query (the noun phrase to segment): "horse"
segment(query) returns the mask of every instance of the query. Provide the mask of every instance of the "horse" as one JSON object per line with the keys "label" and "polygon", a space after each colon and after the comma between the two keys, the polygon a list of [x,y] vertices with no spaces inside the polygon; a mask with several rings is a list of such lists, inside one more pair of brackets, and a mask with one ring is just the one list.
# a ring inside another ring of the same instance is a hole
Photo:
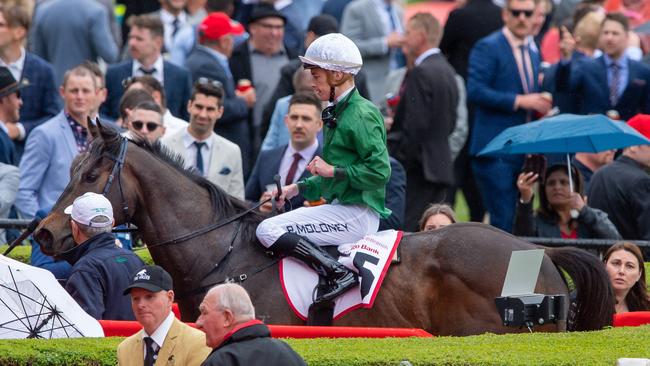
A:
{"label": "horse", "polygon": [[[171,273],[183,321],[194,321],[198,315],[198,306],[208,289],[214,284],[236,279],[250,294],[258,317],[269,324],[305,324],[291,310],[284,297],[278,273],[278,263],[256,239],[254,230],[264,216],[249,209],[251,205],[230,196],[191,170],[185,169],[182,159],[157,143],[125,139],[114,130],[99,123],[88,125],[93,138],[88,151],[71,170],[71,180],[47,217],[41,221],[33,235],[45,254],[56,255],[74,247],[68,216],[62,211],[84,192],[101,192],[113,203],[116,224],[134,223],[142,240],[147,245],[153,260]],[[500,333],[526,331],[504,326],[493,300],[499,296],[512,251],[540,248],[490,226],[477,223],[461,223],[435,231],[405,234],[400,245],[401,263],[391,266],[372,308],[355,310],[334,321],[334,325],[420,328],[437,335],[469,335],[487,332]],[[614,297],[608,277],[601,262],[593,255],[575,248],[546,248],[535,290],[537,294],[568,295],[570,289],[561,271],[568,273],[577,292],[575,318],[570,327],[563,321],[534,328],[540,331],[597,330],[611,323],[614,310]]]}

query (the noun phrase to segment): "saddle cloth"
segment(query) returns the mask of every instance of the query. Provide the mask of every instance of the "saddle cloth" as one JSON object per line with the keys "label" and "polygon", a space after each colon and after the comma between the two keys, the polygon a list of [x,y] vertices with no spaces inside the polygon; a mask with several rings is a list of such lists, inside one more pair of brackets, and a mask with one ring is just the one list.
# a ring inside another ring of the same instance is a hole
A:
{"label": "saddle cloth", "polygon": [[[359,274],[360,285],[352,289],[335,299],[334,320],[357,308],[371,308],[396,250],[403,235],[403,231],[387,230],[366,236],[355,243],[344,244],[339,246],[339,262]],[[286,300],[296,315],[302,319],[307,321],[309,306],[312,304],[319,278],[317,273],[302,262],[287,256],[280,263],[279,267],[281,283]]]}

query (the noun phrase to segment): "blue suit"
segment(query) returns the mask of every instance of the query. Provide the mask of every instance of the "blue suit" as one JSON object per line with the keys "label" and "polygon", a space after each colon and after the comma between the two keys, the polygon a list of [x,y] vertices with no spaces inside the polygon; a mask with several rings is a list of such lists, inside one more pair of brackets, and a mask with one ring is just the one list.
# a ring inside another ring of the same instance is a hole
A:
{"label": "blue suit", "polygon": [[20,213],[25,217],[32,218],[39,209],[46,209],[53,206],[68,183],[70,178],[70,167],[73,159],[79,153],[72,130],[63,112],[34,129],[28,138],[23,156],[19,166],[21,173],[19,188],[15,204]]}
{"label": "blue suit", "polygon": [[57,87],[54,78],[54,72],[51,64],[32,53],[26,52],[25,61],[21,78],[29,81],[29,85],[21,90],[21,97],[23,104],[20,110],[20,121],[25,128],[27,135],[36,127],[56,115],[60,111],[62,107]]}
{"label": "blue suit", "polygon": [[[268,185],[274,184],[273,177],[279,173],[281,162],[288,144],[271,150],[261,151],[245,187],[245,197],[247,201],[258,202],[263,193],[265,192]],[[302,194],[298,194],[285,204],[285,210],[296,209],[303,206],[305,199]],[[298,180],[311,176],[309,171],[305,169]],[[312,158],[322,154],[322,148],[320,143]],[[282,176],[282,185],[284,182]]]}
{"label": "blue suit", "polygon": [[625,89],[618,99],[616,105],[611,105],[609,97],[609,86],[607,76],[607,68],[604,57],[601,56],[595,59],[584,58],[579,61],[566,64],[561,63],[558,67],[558,87],[565,87],[561,91],[571,96],[571,104],[575,107],[568,113],[587,114],[604,114],[610,110],[617,110],[621,119],[626,120],[639,113],[650,114],[650,68],[642,63],[628,59],[628,79]]}
{"label": "blue suit", "polygon": [[[551,93],[553,96],[553,105],[557,107],[561,113],[577,113],[577,108],[575,104],[574,96],[571,94],[569,76],[570,69],[566,67],[563,67],[562,63],[557,63],[553,65],[545,72],[541,88],[543,91]],[[572,64],[577,64],[586,60],[589,57],[580,52],[574,52],[569,62]]]}
{"label": "blue suit", "polygon": [[76,0],[51,0],[38,5],[35,10],[29,42],[32,51],[52,64],[55,72],[55,85],[60,86],[66,71],[87,60],[95,61],[100,57],[108,63],[116,62],[118,58],[118,49],[111,33],[106,9],[96,1]]}
{"label": "blue suit", "polygon": [[[188,120],[187,103],[191,95],[192,89],[191,79],[189,71],[184,68],[179,67],[169,62],[164,61],[163,72],[164,88],[166,96],[167,107],[172,114],[177,117],[186,120]],[[119,103],[124,91],[122,85],[122,81],[132,76],[133,61],[126,61],[109,67],[106,73],[106,85],[108,92],[107,98],[105,102],[101,107],[100,112],[114,119],[119,118]]]}
{"label": "blue suit", "polygon": [[[468,101],[476,105],[473,130],[470,139],[470,154],[476,156],[488,142],[506,128],[525,123],[527,119],[527,111],[522,109],[514,110],[515,99],[518,94],[524,94],[522,83],[512,49],[501,29],[478,41],[470,53],[467,90]],[[516,155],[499,158],[485,157],[474,157],[472,163],[476,181],[486,207],[490,214],[491,224],[505,231],[511,232],[517,196],[515,180],[523,161],[521,156]],[[530,92],[539,91],[538,78],[540,58],[538,53],[529,48],[529,52],[533,69]]]}

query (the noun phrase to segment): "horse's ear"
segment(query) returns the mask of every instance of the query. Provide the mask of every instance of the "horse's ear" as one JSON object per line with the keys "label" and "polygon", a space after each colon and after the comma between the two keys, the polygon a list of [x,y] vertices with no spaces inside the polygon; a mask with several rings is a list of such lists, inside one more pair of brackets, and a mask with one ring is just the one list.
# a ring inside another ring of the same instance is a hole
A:
{"label": "horse's ear", "polygon": [[111,141],[116,138],[116,133],[114,129],[113,129],[107,124],[100,121],[99,117],[96,117],[96,130],[97,128],[99,134],[104,141]]}
{"label": "horse's ear", "polygon": [[99,135],[99,129],[100,123],[98,118],[97,120],[97,124],[92,120],[90,116],[88,116],[87,119],[87,126],[90,133],[93,139],[97,138]]}

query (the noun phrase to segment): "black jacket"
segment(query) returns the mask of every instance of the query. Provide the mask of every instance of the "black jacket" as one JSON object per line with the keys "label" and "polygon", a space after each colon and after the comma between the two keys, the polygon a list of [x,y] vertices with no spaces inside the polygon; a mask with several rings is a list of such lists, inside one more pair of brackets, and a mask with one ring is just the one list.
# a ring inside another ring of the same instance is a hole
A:
{"label": "black jacket", "polygon": [[454,71],[442,54],[434,54],[425,58],[421,64],[408,71],[404,81],[405,85],[403,93],[398,104],[393,126],[388,136],[390,152],[404,167],[406,171],[417,169],[422,171],[425,179],[429,182],[449,185],[453,184],[453,167],[450,148],[448,142],[448,137],[453,130],[456,122],[456,112],[458,104],[458,90]]}
{"label": "black jacket", "polygon": [[66,289],[82,308],[90,315],[96,319],[123,320],[135,320],[131,307],[130,297],[123,295],[123,291],[130,283],[133,274],[144,265],[141,259],[131,251],[116,247],[114,236],[110,233],[104,233],[95,236],[61,255],[62,257],[72,265],[71,274],[66,283]]}
{"label": "black jacket", "polygon": [[465,6],[451,11],[445,24],[443,35],[440,46],[441,51],[447,56],[449,62],[463,79],[467,80],[468,59],[470,51],[477,41],[502,27],[501,8],[493,3],[491,0],[469,0]]}
{"label": "black jacket", "polygon": [[255,320],[241,324],[223,343],[213,350],[206,360],[203,362],[202,366],[227,366],[231,365],[262,366],[281,366],[306,365],[303,359],[284,342],[270,338],[270,332],[268,327],[257,320]]}
{"label": "black jacket", "polygon": [[598,208],[606,212],[624,239],[633,240],[650,240],[650,176],[643,165],[628,157],[623,155],[610,164],[598,170],[591,179],[589,191],[589,202],[592,207]]}

